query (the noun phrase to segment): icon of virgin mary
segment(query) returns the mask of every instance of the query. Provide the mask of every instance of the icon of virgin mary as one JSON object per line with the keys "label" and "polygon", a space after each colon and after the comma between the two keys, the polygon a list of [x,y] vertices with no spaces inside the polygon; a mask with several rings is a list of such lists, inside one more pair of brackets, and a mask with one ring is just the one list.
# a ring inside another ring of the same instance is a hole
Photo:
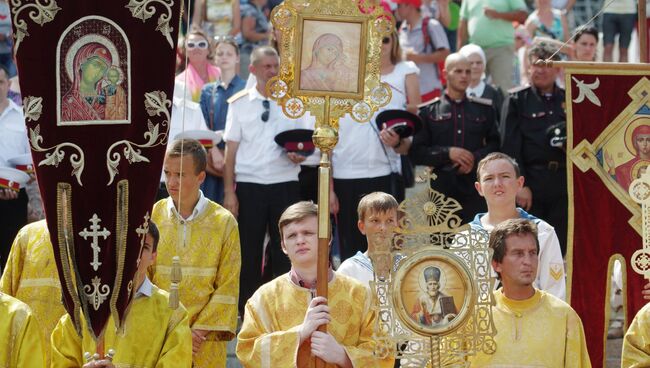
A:
{"label": "icon of virgin mary", "polygon": [[102,88],[101,83],[112,64],[112,59],[111,54],[106,46],[96,42],[90,42],[80,48],[74,56],[73,63],[73,77],[72,86],[64,95],[61,102],[61,121],[86,121],[105,120],[106,97],[102,92]]}

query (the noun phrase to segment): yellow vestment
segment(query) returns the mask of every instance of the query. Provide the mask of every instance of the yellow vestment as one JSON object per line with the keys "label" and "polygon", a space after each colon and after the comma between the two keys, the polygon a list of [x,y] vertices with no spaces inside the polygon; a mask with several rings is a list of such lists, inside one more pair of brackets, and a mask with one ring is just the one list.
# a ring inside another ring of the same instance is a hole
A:
{"label": "yellow vestment", "polygon": [[540,290],[536,290],[535,295],[528,299],[521,301],[509,299],[503,295],[502,290],[494,291],[496,306],[493,310],[493,317],[497,333],[495,337],[496,344],[496,353],[489,355],[481,352],[476,356],[471,358],[471,367],[545,367],[552,368],[573,367],[578,368],[591,367],[590,361],[587,350],[583,327],[580,319],[576,312],[566,303],[550,294]]}
{"label": "yellow vestment", "polygon": [[[115,350],[113,362],[116,367],[143,368],[190,368],[192,361],[191,333],[189,327],[187,310],[182,306],[175,310],[168,307],[169,294],[152,284],[151,296],[137,295],[129,307],[124,324],[124,330],[116,331],[115,323],[112,317],[108,320],[104,333],[104,353],[111,349]],[[81,367],[85,362],[83,356],[85,352],[96,353],[96,344],[86,328],[86,324],[82,320],[83,338],[79,337],[70,317],[67,313],[60,320],[51,336],[52,368],[64,368]]]}
{"label": "yellow vestment", "polygon": [[646,304],[637,314],[628,329],[624,338],[622,354],[621,367],[630,368],[650,367],[650,304]]}
{"label": "yellow vestment", "polygon": [[[42,335],[43,341],[48,342],[52,331],[61,317],[66,313],[62,301],[61,286],[57,271],[53,250],[45,220],[41,220],[27,225],[20,230],[13,243],[0,283],[0,291],[16,298],[27,304],[33,312],[33,316],[38,322]],[[49,362],[49,344],[46,343],[44,348]]]}
{"label": "yellow vestment", "polygon": [[210,331],[194,359],[195,367],[226,367],[226,343],[235,336],[237,326],[239,283],[241,260],[238,225],[231,213],[219,205],[204,198],[199,201],[205,201],[202,210],[189,220],[181,220],[170,203],[172,198],[166,198],[156,203],[153,210],[152,219],[158,226],[160,233],[160,242],[158,246],[156,264],[152,267],[153,283],[169,291],[172,256],[179,256],[182,268],[182,281],[179,288],[180,301],[186,306],[190,317],[190,328]]}
{"label": "yellow vestment", "polygon": [[[313,367],[315,363],[312,357],[308,339],[299,346],[299,333],[296,327],[302,323],[311,297],[311,290],[295,285],[291,280],[289,274],[285,274],[264,285],[254,293],[247,303],[242,328],[238,336],[237,355],[244,367],[274,368],[279,367]],[[330,308],[331,321],[327,326],[327,330],[345,349],[354,367],[370,367],[377,368],[393,366],[393,358],[378,359],[373,355],[377,342],[372,338],[377,316],[371,305],[372,299],[369,289],[355,280],[344,275],[337,274],[328,286],[328,304]],[[334,367],[329,364],[325,367]]]}
{"label": "yellow vestment", "polygon": [[45,352],[43,347],[44,342],[40,333],[38,325],[29,308],[26,304],[10,296],[0,293],[0,367],[6,367],[10,368],[19,367],[45,367]]}

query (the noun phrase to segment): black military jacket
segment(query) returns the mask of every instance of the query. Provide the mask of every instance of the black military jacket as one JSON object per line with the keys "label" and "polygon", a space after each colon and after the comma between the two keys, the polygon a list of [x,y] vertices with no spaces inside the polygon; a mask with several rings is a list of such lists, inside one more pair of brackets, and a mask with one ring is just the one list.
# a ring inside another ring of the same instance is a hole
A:
{"label": "black military jacket", "polygon": [[541,95],[537,89],[532,86],[511,89],[509,95],[504,103],[501,126],[503,137],[502,151],[516,159],[524,175],[527,167],[545,167],[550,163],[557,163],[561,166],[565,165],[566,155],[562,149],[551,146],[547,132],[548,128],[562,121],[566,121],[565,107],[565,90],[555,85],[553,93],[547,96]]}
{"label": "black military jacket", "polygon": [[475,165],[490,152],[496,151],[499,147],[499,136],[495,114],[491,100],[480,98],[466,97],[459,101],[451,100],[445,93],[443,96],[420,106],[420,114],[423,124],[422,129],[415,135],[410,152],[410,156],[414,164],[426,165],[447,171],[455,170],[449,157],[449,147],[463,147],[474,154]]}

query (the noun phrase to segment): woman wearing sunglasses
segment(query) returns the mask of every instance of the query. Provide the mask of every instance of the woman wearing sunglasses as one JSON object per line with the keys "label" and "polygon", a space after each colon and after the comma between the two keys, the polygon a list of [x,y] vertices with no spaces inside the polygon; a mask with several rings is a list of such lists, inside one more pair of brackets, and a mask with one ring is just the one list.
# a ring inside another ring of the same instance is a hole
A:
{"label": "woman wearing sunglasses", "polygon": [[176,81],[185,85],[184,95],[189,98],[194,102],[199,102],[202,87],[207,83],[213,82],[219,79],[220,73],[219,68],[211,64],[212,56],[212,49],[209,41],[205,34],[201,31],[196,30],[190,32],[186,39],[185,46],[188,62],[187,68],[176,77]]}

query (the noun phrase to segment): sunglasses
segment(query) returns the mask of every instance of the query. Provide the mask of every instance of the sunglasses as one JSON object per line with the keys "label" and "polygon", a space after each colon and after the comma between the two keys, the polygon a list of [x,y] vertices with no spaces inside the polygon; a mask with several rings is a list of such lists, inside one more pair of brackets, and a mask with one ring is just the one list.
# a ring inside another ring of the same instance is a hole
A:
{"label": "sunglasses", "polygon": [[392,40],[388,37],[384,37],[382,40],[382,43],[385,44],[389,44],[391,41]]}
{"label": "sunglasses", "polygon": [[261,116],[261,120],[266,123],[269,119],[270,111],[270,104],[269,100],[263,100],[262,103],[262,105],[264,109],[264,111]]}
{"label": "sunglasses", "polygon": [[188,41],[186,47],[189,49],[199,48],[200,49],[207,49],[208,47],[208,42],[206,41],[197,41],[199,42]]}

